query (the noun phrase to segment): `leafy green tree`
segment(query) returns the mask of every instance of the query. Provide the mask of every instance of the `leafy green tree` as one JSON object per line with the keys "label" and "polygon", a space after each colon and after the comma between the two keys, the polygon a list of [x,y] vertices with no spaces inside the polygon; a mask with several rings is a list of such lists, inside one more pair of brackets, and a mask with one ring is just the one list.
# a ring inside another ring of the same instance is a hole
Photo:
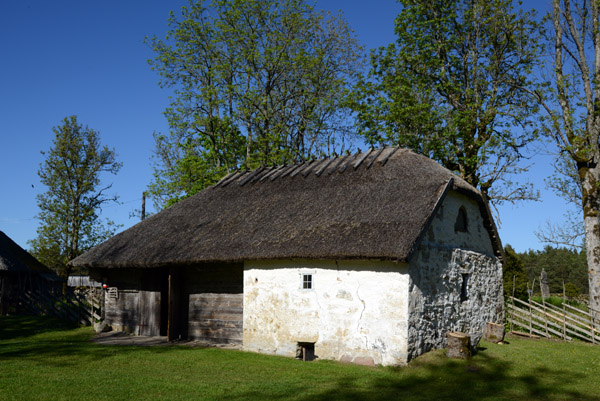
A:
{"label": "leafy green tree", "polygon": [[342,152],[348,138],[347,120],[350,110],[346,103],[348,89],[359,75],[362,53],[359,44],[341,17],[318,12],[301,0],[214,0],[191,2],[177,18],[173,12],[169,20],[170,31],[164,41],[155,37],[148,40],[157,55],[149,63],[161,76],[161,86],[174,88],[175,96],[166,113],[171,133],[156,135],[155,176],[149,190],[160,207],[197,192],[233,169],[295,162],[323,153]]}
{"label": "leafy green tree", "polygon": [[510,245],[506,245],[504,249],[505,257],[505,262],[503,265],[503,283],[505,299],[511,296],[521,299],[527,299],[528,295],[527,291],[528,277],[523,262],[520,257]]}
{"label": "leafy green tree", "polygon": [[535,290],[539,291],[539,282],[542,269],[546,270],[550,293],[562,294],[563,290],[563,283],[573,283],[582,292],[587,293],[588,287],[586,260],[585,250],[581,251],[567,248],[556,248],[548,245],[541,251],[536,251],[530,250],[526,253],[522,253],[518,254],[524,264],[530,284],[535,280],[536,283]]}
{"label": "leafy green tree", "polygon": [[532,12],[525,12],[521,8],[513,9],[511,0],[399,0],[404,7],[396,19],[396,42],[371,53],[371,68],[369,74],[357,87],[354,102],[360,132],[370,144],[388,144],[405,146],[437,160],[476,187],[489,199],[497,202],[536,198],[536,194],[530,185],[516,185],[510,181],[511,173],[523,172],[519,162],[527,145],[536,138],[534,115],[537,106],[535,99],[525,88],[535,87],[530,77],[540,55],[539,28]]}
{"label": "leafy green tree", "polygon": [[117,227],[108,220],[106,225],[101,222],[98,212],[104,203],[116,201],[117,197],[105,195],[112,185],[101,186],[101,173],[117,174],[122,164],[116,161],[115,152],[100,144],[99,133],[78,123],[75,115],[64,119],[62,125],[53,128],[54,138],[52,146],[48,152],[41,151],[47,157],[38,170],[41,183],[47,187],[47,191],[37,196],[37,202],[40,212],[38,216],[40,224],[37,230],[37,237],[29,242],[33,253],[41,262],[66,277],[72,272],[67,262],[74,258],[93,246],[113,235]]}

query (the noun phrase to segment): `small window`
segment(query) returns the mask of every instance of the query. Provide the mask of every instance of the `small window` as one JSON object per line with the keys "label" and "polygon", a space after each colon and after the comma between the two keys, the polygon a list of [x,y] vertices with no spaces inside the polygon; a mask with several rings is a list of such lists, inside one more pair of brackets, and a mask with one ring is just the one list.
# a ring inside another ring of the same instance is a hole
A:
{"label": "small window", "polygon": [[305,289],[312,289],[313,287],[313,279],[312,274],[302,274],[302,288]]}
{"label": "small window", "polygon": [[459,209],[454,228],[455,232],[468,232],[468,224],[467,213],[465,208],[461,206]]}
{"label": "small window", "polygon": [[468,300],[468,284],[469,274],[467,273],[462,273],[462,277],[461,294],[460,299],[461,297],[461,302]]}

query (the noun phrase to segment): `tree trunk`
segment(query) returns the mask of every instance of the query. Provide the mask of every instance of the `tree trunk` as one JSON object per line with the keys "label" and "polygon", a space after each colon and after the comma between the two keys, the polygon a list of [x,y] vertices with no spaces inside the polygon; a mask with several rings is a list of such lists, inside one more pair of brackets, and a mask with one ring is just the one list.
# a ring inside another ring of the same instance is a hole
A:
{"label": "tree trunk", "polygon": [[582,201],[584,214],[585,242],[588,271],[589,289],[589,305],[592,310],[592,315],[596,324],[600,326],[600,217],[600,206],[599,202],[600,188],[598,188],[600,173],[600,168],[594,165],[593,167],[579,167],[583,197]]}
{"label": "tree trunk", "polygon": [[[561,113],[562,126],[555,122],[556,140],[560,149],[566,150],[577,164],[580,185],[582,192],[582,203],[585,233],[585,242],[588,271],[590,308],[594,309],[592,316],[599,326],[600,310],[600,186],[600,170],[597,164],[600,162],[599,138],[600,134],[600,118],[598,107],[600,92],[598,81],[600,77],[600,32],[598,24],[599,11],[597,2],[590,3],[574,1],[573,6],[569,0],[553,0],[553,22],[555,33],[554,38],[555,82]],[[584,128],[580,115],[583,99],[586,113]],[[586,41],[591,35],[593,52],[588,52]],[[571,94],[577,91],[582,93],[582,100]],[[593,55],[593,63],[589,62],[588,57]],[[585,18],[579,13],[585,10]],[[559,117],[551,111],[550,116]],[[592,64],[594,71],[589,71]]]}
{"label": "tree trunk", "polygon": [[486,322],[486,330],[484,335],[484,339],[489,342],[498,343],[502,342],[504,340],[505,330],[505,326],[502,324],[498,324],[491,322]]}
{"label": "tree trunk", "polygon": [[447,332],[447,347],[446,354],[449,358],[462,359],[469,359],[471,356],[471,351],[470,336],[467,334],[459,332]]}

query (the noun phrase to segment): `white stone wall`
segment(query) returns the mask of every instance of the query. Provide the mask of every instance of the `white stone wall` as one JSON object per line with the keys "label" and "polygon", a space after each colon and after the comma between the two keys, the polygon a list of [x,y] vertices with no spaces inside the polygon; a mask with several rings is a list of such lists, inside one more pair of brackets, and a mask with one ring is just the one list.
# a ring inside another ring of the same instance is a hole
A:
{"label": "white stone wall", "polygon": [[[503,319],[502,269],[500,260],[493,255],[493,247],[489,236],[482,224],[482,218],[477,204],[468,198],[450,191],[424,239],[410,263],[409,337],[409,360],[429,350],[446,347],[446,332],[451,331],[461,331],[470,334],[474,345],[478,343],[483,334],[486,321],[501,323]],[[466,209],[469,227],[467,232],[455,232],[454,226],[460,205]],[[466,274],[467,280],[465,299],[461,297],[463,282]]]}
{"label": "white stone wall", "polygon": [[[488,232],[484,225],[484,223],[479,206],[474,200],[451,190],[447,195],[432,222],[422,244],[434,246],[445,246],[451,248],[457,248],[474,251],[480,253],[491,256],[494,256],[494,249]],[[454,228],[460,206],[464,207],[467,214],[468,226],[467,232],[456,232]]]}
{"label": "white stone wall", "polygon": [[[406,264],[377,261],[333,261],[280,260],[246,262],[244,268],[244,305],[243,338],[244,348],[251,351],[295,357],[297,342],[315,342],[315,355],[321,358],[368,364],[397,365],[407,362],[408,268]],[[312,273],[314,290],[302,290],[302,273]]]}

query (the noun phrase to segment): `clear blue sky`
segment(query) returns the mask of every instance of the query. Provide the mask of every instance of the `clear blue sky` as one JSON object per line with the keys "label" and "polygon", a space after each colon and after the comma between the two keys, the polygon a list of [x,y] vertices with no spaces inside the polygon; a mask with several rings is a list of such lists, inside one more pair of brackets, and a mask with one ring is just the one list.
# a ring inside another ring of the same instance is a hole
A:
{"label": "clear blue sky", "polygon": [[[115,149],[124,166],[118,175],[107,177],[122,204],[104,208],[103,215],[128,228],[138,221],[128,215],[141,205],[141,195],[152,178],[151,159],[154,144],[151,133],[169,131],[163,112],[168,103],[169,92],[158,87],[158,77],[145,62],[153,56],[149,47],[143,43],[144,37],[155,35],[163,38],[167,28],[168,12],[188,3],[182,0],[118,0],[92,1],[70,0],[0,0],[0,141],[0,229],[26,249],[27,241],[35,237],[38,222],[35,218],[38,212],[35,196],[44,191],[37,176],[38,165],[44,160],[40,151],[49,149],[53,138],[52,127],[60,125],[63,117],[77,115],[79,122],[100,132],[102,142]],[[543,248],[532,233],[548,219],[559,222],[566,205],[545,189],[544,178],[550,174],[549,159],[537,156],[532,159],[532,171],[519,179],[532,181],[542,192],[544,202],[524,203],[516,207],[509,205],[500,209],[501,225],[500,233],[504,244],[510,243],[519,251]],[[394,41],[393,22],[400,8],[394,0],[357,1],[319,0],[316,8],[334,11],[342,10],[346,19],[366,48],[382,46]]]}

